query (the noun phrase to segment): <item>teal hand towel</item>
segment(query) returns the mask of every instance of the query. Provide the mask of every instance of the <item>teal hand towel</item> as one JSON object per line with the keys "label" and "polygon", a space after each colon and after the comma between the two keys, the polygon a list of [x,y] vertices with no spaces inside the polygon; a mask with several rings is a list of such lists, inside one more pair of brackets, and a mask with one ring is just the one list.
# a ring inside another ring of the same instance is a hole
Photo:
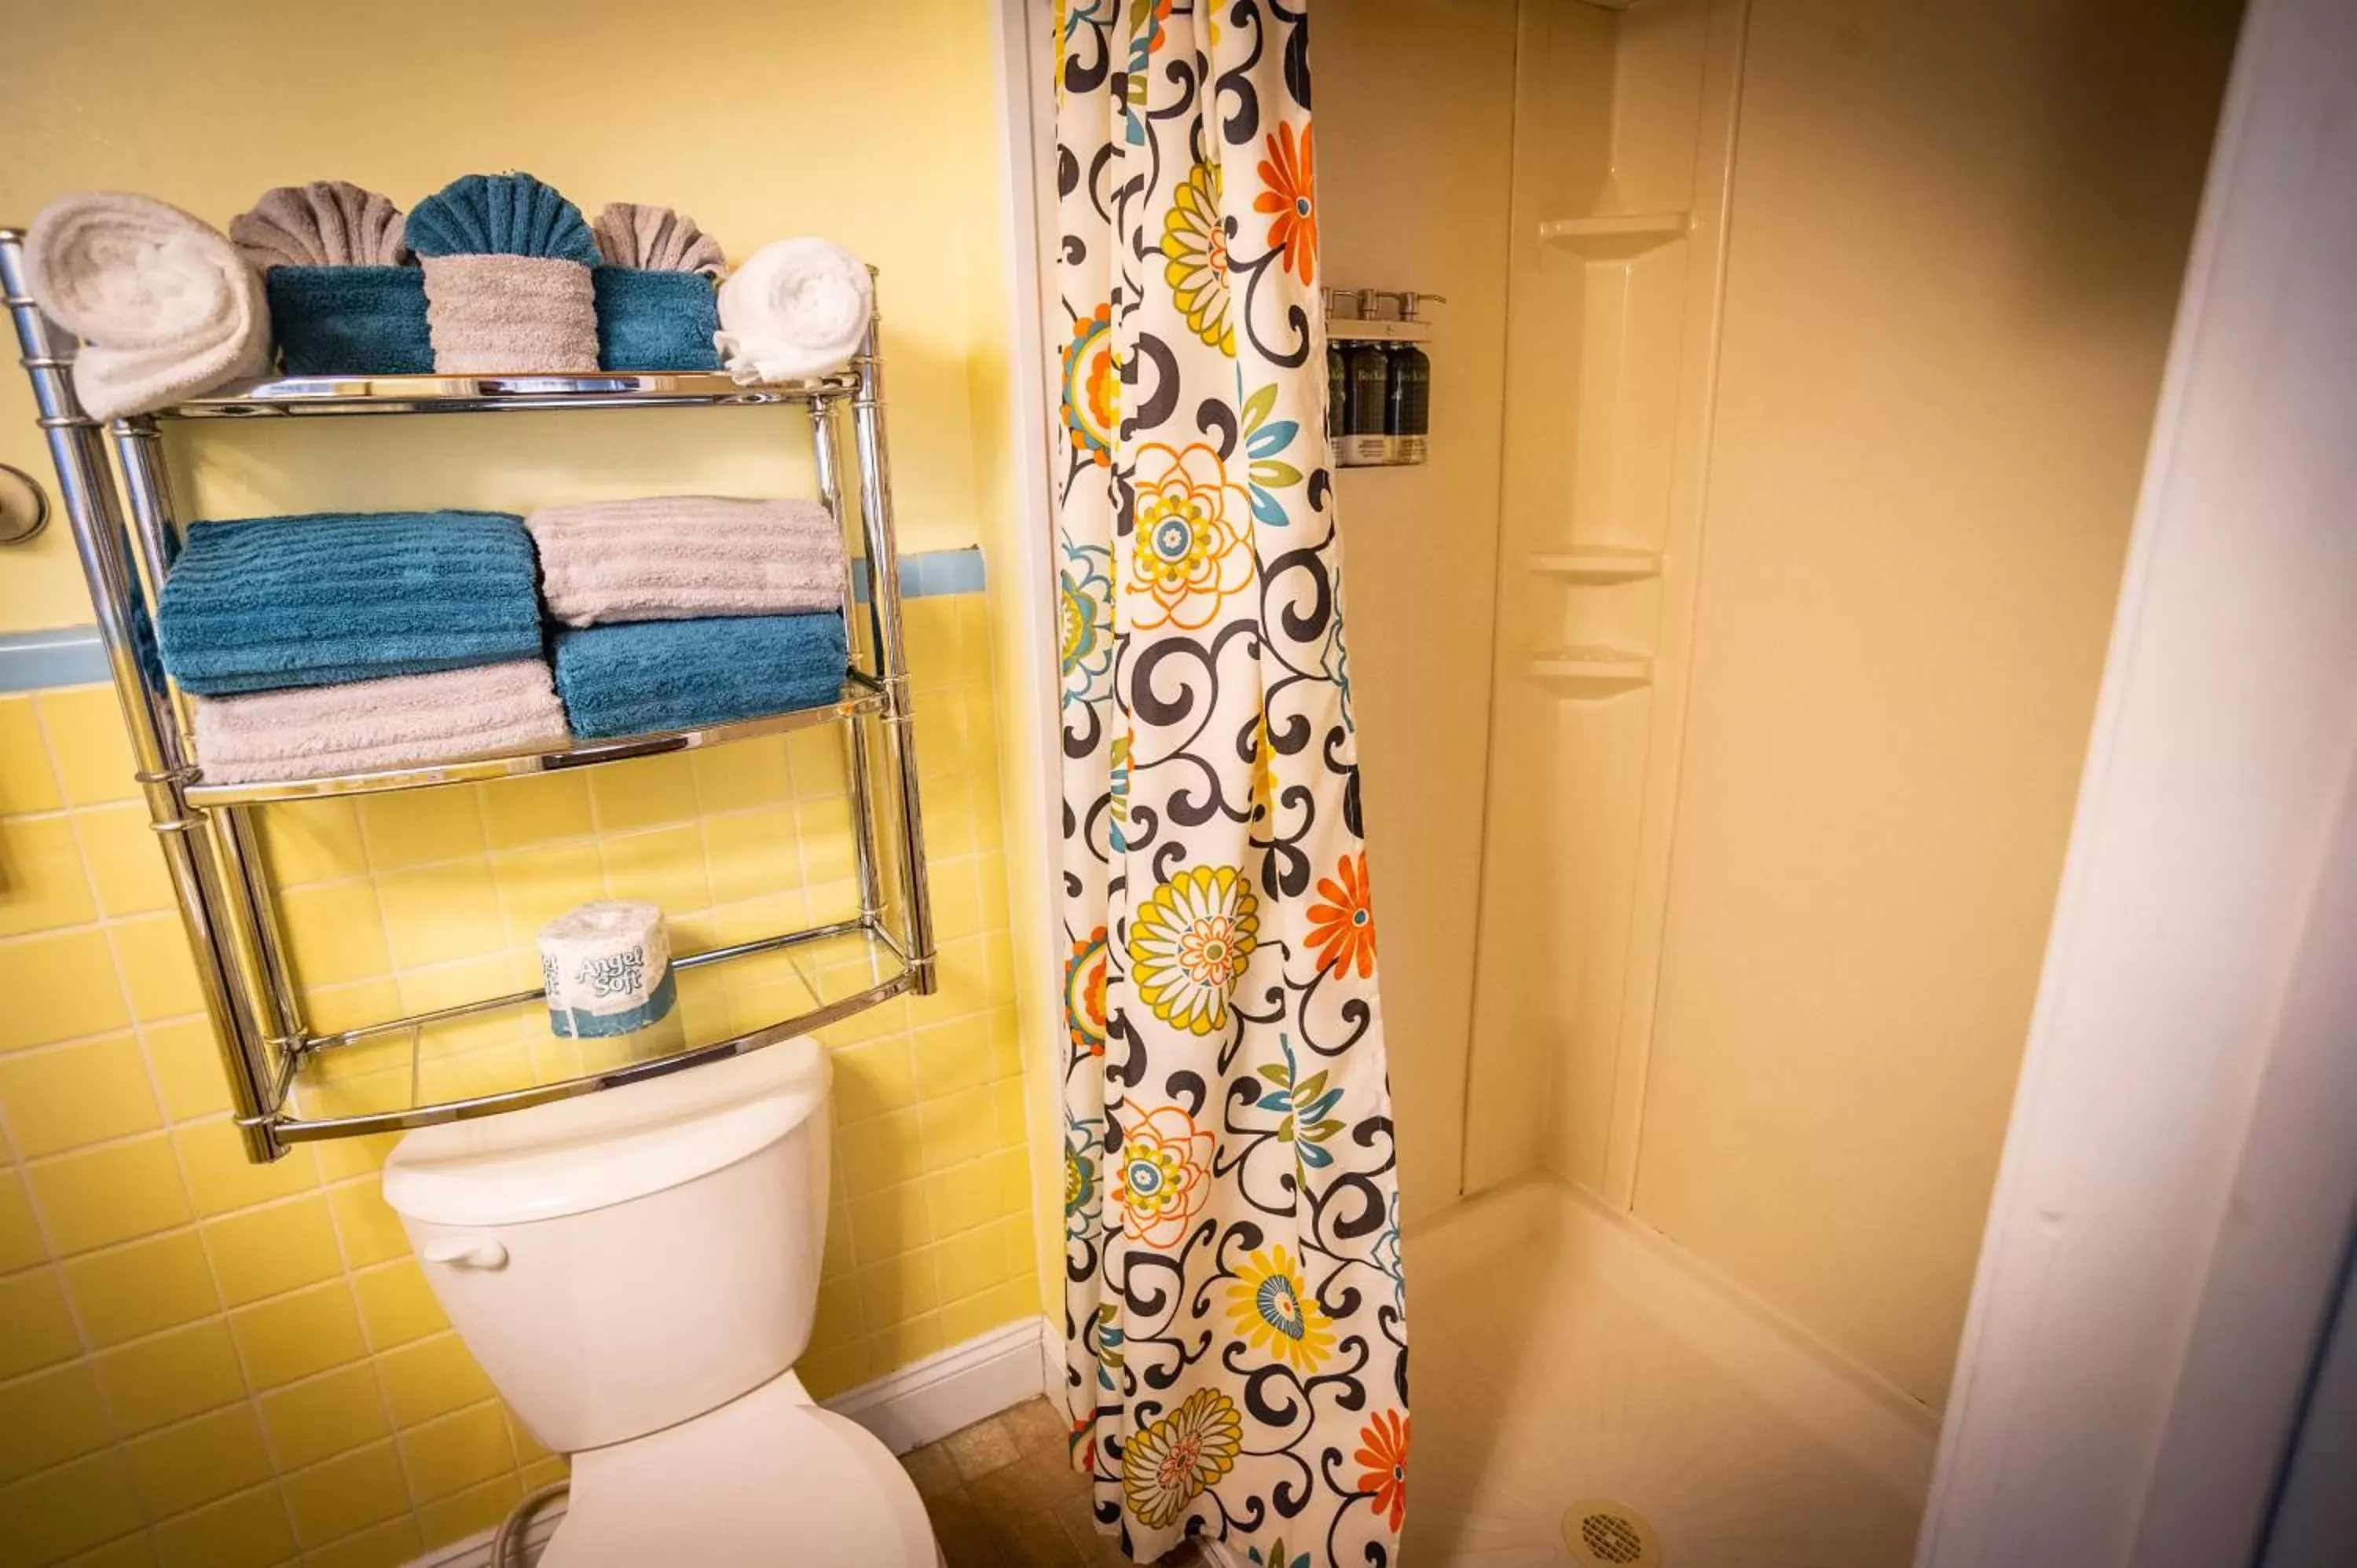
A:
{"label": "teal hand towel", "polygon": [[157,619],[164,667],[185,690],[208,696],[422,673],[541,656],[534,551],[520,517],[503,513],[443,510],[427,512],[332,513],[203,522],[193,525],[162,592]]}
{"label": "teal hand towel", "polygon": [[264,275],[273,329],[286,374],[429,374],[435,370],[423,271],[413,265],[279,266]]}
{"label": "teal hand towel", "polygon": [[721,367],[715,339],[719,325],[713,281],[700,273],[601,266],[592,272],[601,368],[608,371],[717,371]]}
{"label": "teal hand towel", "polygon": [[845,624],[839,612],[787,616],[716,618],[616,624],[556,631],[553,646],[557,689],[575,736],[586,738],[609,738],[721,725],[833,703],[840,696],[847,667]]}

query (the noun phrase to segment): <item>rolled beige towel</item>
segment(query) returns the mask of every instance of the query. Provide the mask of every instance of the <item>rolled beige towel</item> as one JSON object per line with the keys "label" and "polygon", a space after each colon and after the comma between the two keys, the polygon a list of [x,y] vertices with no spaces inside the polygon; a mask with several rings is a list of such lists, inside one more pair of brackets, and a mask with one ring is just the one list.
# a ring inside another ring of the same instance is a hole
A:
{"label": "rolled beige towel", "polygon": [[427,299],[427,320],[437,373],[502,374],[595,372],[600,367],[592,278],[589,268],[570,259],[498,253],[422,257]]}
{"label": "rolled beige towel", "polygon": [[532,753],[564,746],[571,738],[548,665],[537,660],[519,660],[417,675],[194,700],[198,762],[207,783],[256,783],[374,772],[486,756]]}
{"label": "rolled beige towel", "polygon": [[846,571],[843,534],[825,509],[808,499],[750,499],[686,495],[544,508],[525,518],[539,554],[544,601],[553,618],[576,628],[615,622],[805,613],[836,607],[843,603]]}

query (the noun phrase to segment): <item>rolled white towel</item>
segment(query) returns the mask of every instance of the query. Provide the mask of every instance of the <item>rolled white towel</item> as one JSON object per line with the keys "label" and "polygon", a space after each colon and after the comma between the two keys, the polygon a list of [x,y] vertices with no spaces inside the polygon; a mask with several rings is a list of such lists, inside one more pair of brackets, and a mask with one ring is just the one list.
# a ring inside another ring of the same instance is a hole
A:
{"label": "rolled white towel", "polygon": [[223,235],[191,215],[154,199],[127,193],[92,192],[61,198],[37,216],[27,237],[26,256],[29,291],[46,315],[82,341],[71,374],[85,412],[102,419],[150,412],[202,393],[228,381],[267,374],[273,360],[268,311],[261,278]]}
{"label": "rolled white towel", "polygon": [[479,756],[525,753],[562,746],[570,738],[549,667],[539,660],[518,660],[436,672],[194,701],[198,761],[208,783],[272,782],[389,770]]}
{"label": "rolled white towel", "polygon": [[804,237],[775,242],[760,249],[720,285],[716,302],[721,328],[714,338],[730,375],[741,384],[802,380],[830,372],[846,362],[859,348],[873,312],[873,285],[866,265],[848,251],[823,238]]}

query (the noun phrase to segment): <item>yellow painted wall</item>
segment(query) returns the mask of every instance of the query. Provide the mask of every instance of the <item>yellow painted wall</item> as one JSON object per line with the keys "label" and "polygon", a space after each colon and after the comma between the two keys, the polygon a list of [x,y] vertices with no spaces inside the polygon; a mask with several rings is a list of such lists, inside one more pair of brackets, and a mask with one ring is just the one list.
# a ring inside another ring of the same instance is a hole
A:
{"label": "yellow painted wall", "polygon": [[[1007,463],[1002,224],[987,8],[949,1],[894,6],[423,2],[375,12],[271,0],[229,7],[5,3],[14,78],[0,218],[22,223],[55,193],[94,186],[147,190],[221,224],[271,184],[346,177],[409,202],[468,170],[528,167],[592,210],[608,199],[663,200],[692,213],[736,256],[790,232],[829,233],[879,265],[903,548],[985,547],[991,593],[911,601],[909,633],[945,989],[830,1030],[838,1075],[835,1199],[818,1335],[803,1370],[826,1393],[1038,1309],[1016,1016],[1042,1008],[1037,937],[1010,927],[1006,865],[1038,865],[1037,826],[1004,804],[1026,787],[1031,746],[1019,739],[1021,558]],[[0,1563],[391,1563],[485,1526],[554,1464],[514,1426],[437,1314],[375,1187],[382,1142],[322,1144],[264,1169],[242,1164],[108,693],[94,687],[0,699],[0,972],[16,998],[0,1033]],[[832,752],[801,740],[544,780],[282,811],[267,834],[307,989],[331,1020],[498,987],[544,908],[597,893],[654,895],[696,943],[794,914],[770,889],[806,877],[822,903],[843,888]],[[799,482],[807,437],[796,413],[751,410],[226,430],[171,448],[185,502],[197,514],[430,503],[513,507],[662,489],[771,489]],[[61,527],[32,551],[0,554],[0,631],[87,623],[90,612]],[[22,383],[0,377],[0,458],[47,475]]]}
{"label": "yellow painted wall", "polygon": [[2157,6],[2018,0],[1966,7],[1845,0],[1753,0],[1746,61],[1695,653],[1658,1013],[1638,1168],[1636,1212],[1918,1398],[1937,1404],[1947,1385],[2040,964],[2161,368],[2235,18],[2223,0]]}
{"label": "yellow painted wall", "polygon": [[1502,412],[1515,20],[1512,0],[1350,0],[1319,15],[1315,59],[1323,279],[1333,287],[1413,288],[1448,296],[1432,306],[1431,458],[1426,467],[1339,471],[1337,495],[1348,565],[1348,625],[1371,874],[1377,888],[1386,1044],[1399,1124],[1402,1203],[1412,1216],[1448,1204],[1459,1192],[1490,706]]}

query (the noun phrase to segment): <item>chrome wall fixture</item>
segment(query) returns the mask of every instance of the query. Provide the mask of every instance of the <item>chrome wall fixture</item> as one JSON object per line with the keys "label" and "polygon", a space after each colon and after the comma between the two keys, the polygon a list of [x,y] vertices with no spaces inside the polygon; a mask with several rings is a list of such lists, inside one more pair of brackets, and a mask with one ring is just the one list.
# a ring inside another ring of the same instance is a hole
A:
{"label": "chrome wall fixture", "polygon": [[49,509],[47,495],[33,477],[12,466],[0,464],[0,546],[27,542],[42,532],[48,520]]}
{"label": "chrome wall fixture", "polygon": [[[746,387],[708,373],[285,378],[239,385],[162,412],[101,424],[79,404],[69,375],[76,345],[27,295],[20,231],[0,228],[0,283],[89,588],[145,801],[162,847],[249,1157],[267,1162],[300,1141],[415,1128],[588,1093],[758,1049],[907,993],[931,994],[936,980],[884,422],[883,380],[876,320],[847,371],[794,385]],[[197,760],[188,699],[140,650],[145,607],[155,605],[182,529],[164,461],[158,421],[798,403],[808,410],[817,496],[865,556],[869,590],[864,614],[845,594],[854,665],[835,703],[747,723],[482,759],[264,786],[207,783]],[[256,814],[275,802],[519,777],[769,737],[823,724],[842,729],[857,875],[856,915],[675,959],[685,972],[776,951],[789,954],[809,1005],[750,1029],[621,1037],[617,1059],[498,1073],[429,1070],[429,1037],[443,1026],[539,1004],[537,988],[327,1032],[309,1028],[271,886],[259,858]],[[352,1095],[329,1062],[354,1062],[406,1040],[406,1058],[371,1064],[370,1079],[404,1086],[392,1098]],[[838,450],[848,416],[858,486],[856,531],[846,510]]]}

